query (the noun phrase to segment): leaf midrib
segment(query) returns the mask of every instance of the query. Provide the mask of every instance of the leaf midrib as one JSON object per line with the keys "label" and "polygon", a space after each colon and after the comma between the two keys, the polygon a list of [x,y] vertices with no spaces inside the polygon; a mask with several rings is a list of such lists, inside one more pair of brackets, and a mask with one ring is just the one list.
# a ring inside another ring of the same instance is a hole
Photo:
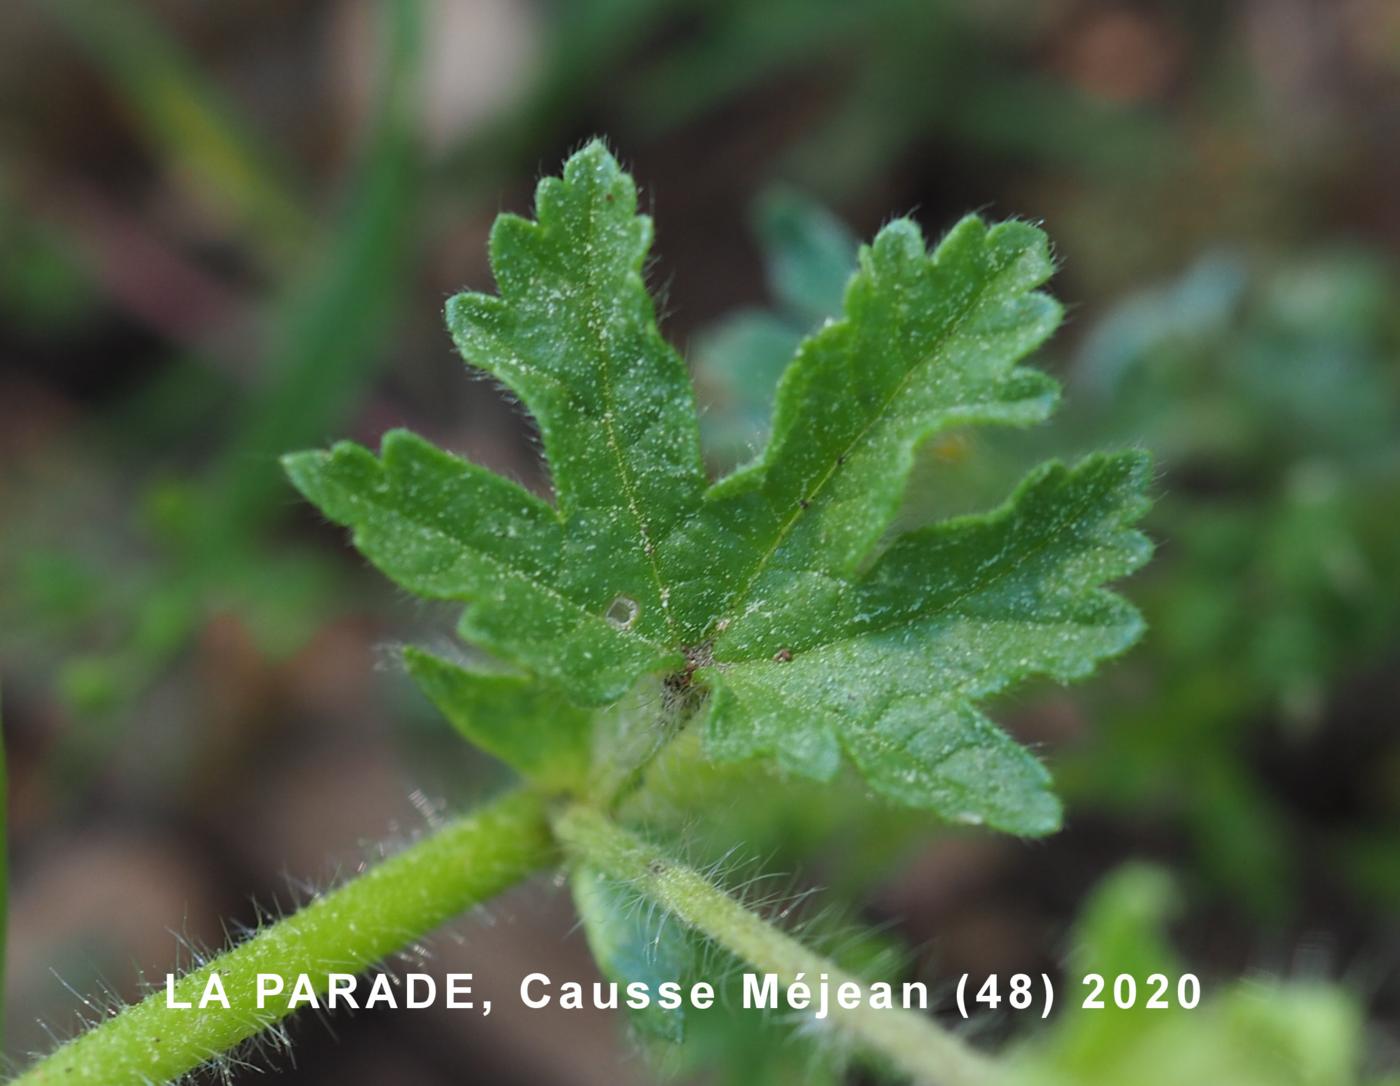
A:
{"label": "leaf midrib", "polygon": [[[906,390],[916,374],[939,356],[994,285],[998,284],[1014,265],[1014,260],[986,282],[973,295],[929,350],[927,360],[910,368],[873,418],[842,448],[816,486],[800,499],[795,510],[776,535],[773,542],[755,566],[743,587],[731,598],[728,614],[732,616],[742,611],[756,582],[799,519],[810,510],[816,496],[834,476],[852,452],[876,426],[887,418],[891,406]],[[907,310],[906,300],[901,296],[900,304],[901,318]],[[765,463],[762,485],[766,485],[768,467]],[[848,314],[841,323],[849,325],[852,319]],[[1016,363],[1014,359],[1010,368],[1014,370]]]}
{"label": "leaf midrib", "polygon": [[[999,586],[1018,571],[1046,553],[1055,542],[1054,532],[1042,535],[1034,546],[1019,558],[1004,567],[998,567],[996,574],[981,580],[976,580],[962,591],[934,610],[894,616],[886,623],[865,625],[847,635],[820,642],[800,651],[799,655],[855,641],[866,636],[877,635],[949,614],[972,621],[978,617],[958,609],[971,598]],[[1038,612],[1025,620],[983,618],[989,622],[1021,621],[1026,626],[1081,625],[1058,617],[1052,622],[1038,622]],[[1100,583],[1086,587],[1075,597],[1087,599],[1099,594],[1113,595]],[[1106,549],[1114,547],[1117,535],[1134,530],[1118,522],[1110,531],[1110,539],[1100,545]],[[726,663],[762,663],[763,657],[759,655]],[[1073,508],[1086,511],[1093,503],[1084,499]],[[846,582],[858,592],[864,587],[862,582]],[[1084,550],[1095,549],[1093,543]],[[1079,520],[1077,516],[1063,519]]]}
{"label": "leaf midrib", "polygon": [[[667,630],[669,643],[678,645],[679,639],[669,604],[670,589],[663,581],[650,533],[649,524],[637,500],[635,487],[617,437],[613,417],[616,402],[613,384],[612,359],[600,332],[602,315],[601,292],[596,283],[595,262],[589,259],[586,263],[587,303],[590,319],[585,323],[594,342],[594,353],[601,376],[600,387],[605,403],[601,419],[610,451],[615,462],[625,501],[636,524],[641,541],[643,556],[650,569],[657,598]],[[590,199],[588,215],[589,235],[595,238],[598,202]],[[630,268],[626,274],[629,279],[632,273]]]}

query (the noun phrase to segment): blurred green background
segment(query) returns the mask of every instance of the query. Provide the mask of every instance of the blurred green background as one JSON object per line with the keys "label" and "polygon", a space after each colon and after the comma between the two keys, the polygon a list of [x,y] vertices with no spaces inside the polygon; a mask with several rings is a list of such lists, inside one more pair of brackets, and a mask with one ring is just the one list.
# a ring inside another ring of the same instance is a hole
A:
{"label": "blurred green background", "polygon": [[[707,797],[696,852],[733,845],[845,903],[844,923],[880,929],[910,976],[1075,969],[1087,946],[1194,969],[1217,992],[1239,977],[1282,979],[1287,995],[1257,1006],[1243,986],[1191,1022],[1037,1034],[1006,1015],[979,1024],[982,1037],[1040,1046],[1072,1082],[1121,1082],[1168,1051],[1201,1050],[1216,1081],[1280,1082],[1260,1059],[1282,1060],[1299,1082],[1340,1083],[1400,1066],[1400,153],[1400,6],[1389,0],[1115,3],[1108,0],[421,0],[195,3],[172,0],[20,0],[0,6],[0,626],[12,887],[5,1011],[7,1056],[43,1049],[112,999],[284,907],[505,778],[458,743],[401,675],[392,646],[449,636],[445,614],[396,596],[294,497],[275,464],[282,451],[402,426],[545,491],[529,419],[490,383],[468,379],[441,326],[441,303],[454,289],[490,287],[484,239],[498,209],[527,210],[533,182],[591,134],[603,134],[635,174],[659,227],[652,278],[668,334],[692,362],[717,472],[761,447],[773,383],[799,338],[837,312],[857,241],[906,211],[934,238],[967,210],[1042,221],[1057,246],[1068,322],[1040,362],[1066,382],[1059,419],[1031,435],[952,435],[919,462],[907,518],[991,505],[1035,459],[1128,443],[1158,456],[1157,561],[1127,587],[1152,627],[1140,647],[1081,688],[1027,690],[994,714],[1047,757],[1069,805],[1065,832],[1032,845],[827,801],[725,781],[676,781],[681,798]],[[379,1014],[293,1025],[296,1059],[273,1057],[289,1082],[458,1082],[647,1082],[657,1074],[605,1018]],[[432,947],[440,968],[473,970],[508,994],[525,971],[591,976],[564,894],[539,885]],[[682,1076],[723,1051],[732,1081],[818,1081],[811,1062],[751,1055],[768,1042],[716,1026],[669,1063]]]}

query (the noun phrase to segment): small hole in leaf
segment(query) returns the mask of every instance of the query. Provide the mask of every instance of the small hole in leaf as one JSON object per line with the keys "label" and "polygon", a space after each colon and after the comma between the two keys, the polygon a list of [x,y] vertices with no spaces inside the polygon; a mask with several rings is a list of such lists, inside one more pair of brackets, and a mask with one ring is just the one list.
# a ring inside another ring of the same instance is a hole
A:
{"label": "small hole in leaf", "polygon": [[640,608],[636,601],[626,596],[618,596],[610,605],[605,616],[609,622],[618,627],[624,629],[630,628],[638,616]]}

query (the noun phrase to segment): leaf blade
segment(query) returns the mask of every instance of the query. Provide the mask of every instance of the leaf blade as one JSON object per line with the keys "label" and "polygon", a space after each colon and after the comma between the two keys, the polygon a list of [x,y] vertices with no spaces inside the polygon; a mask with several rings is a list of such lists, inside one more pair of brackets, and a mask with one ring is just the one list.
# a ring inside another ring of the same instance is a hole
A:
{"label": "leaf blade", "polygon": [[1139,567],[1151,551],[1146,539],[1128,526],[1144,513],[1149,461],[1139,453],[1092,456],[1071,469],[1052,463],[1032,473],[1005,505],[989,514],[957,518],[902,537],[857,581],[836,584],[816,606],[811,592],[800,592],[785,606],[739,620],[714,643],[714,662],[701,676],[719,690],[706,727],[709,746],[720,758],[774,756],[787,771],[826,780],[836,771],[842,749],[876,790],[897,803],[932,808],[953,818],[1026,834],[1048,833],[1059,821],[1042,766],[982,717],[974,703],[1038,674],[1066,683],[1089,673],[1098,662],[1124,651],[1141,634],[1142,621],[1130,604],[1100,586]]}
{"label": "leaf blade", "polygon": [[580,704],[600,704],[621,695],[639,671],[659,670],[674,662],[674,653],[619,626],[565,595],[555,581],[563,537],[553,509],[515,484],[445,452],[402,430],[385,435],[380,458],[352,443],[341,443],[329,452],[296,453],[284,461],[291,480],[330,519],[352,529],[354,545],[388,577],[423,597],[470,603],[463,623],[474,639],[495,653],[561,685]]}
{"label": "leaf blade", "polygon": [[568,704],[557,692],[529,676],[469,670],[416,647],[407,647],[403,655],[408,672],[422,691],[466,740],[517,770],[522,776],[554,791],[575,787],[586,778],[589,764],[592,713]]}
{"label": "leaf blade", "polygon": [[493,229],[489,248],[500,295],[461,294],[448,301],[447,322],[462,357],[499,378],[526,403],[539,426],[564,528],[565,559],[560,568],[565,590],[596,607],[621,594],[637,604],[637,630],[655,638],[672,634],[668,579],[656,556],[657,543],[693,508],[705,486],[692,387],[684,363],[661,337],[641,272],[653,237],[650,218],[636,214],[636,186],[599,141],[570,158],[561,177],[542,180],[536,194],[536,222],[503,214]]}
{"label": "leaf blade", "polygon": [[[985,717],[977,703],[1036,674],[1070,682],[1134,642],[1142,628],[1136,611],[1102,586],[1136,569],[1151,548],[1130,525],[1144,510],[1148,463],[1138,453],[1091,457],[1072,468],[1044,464],[997,510],[886,539],[918,447],[935,434],[964,425],[1028,425],[1049,413],[1058,391],[1051,378],[1019,364],[1058,325],[1061,307],[1038,289],[1054,270],[1045,236],[1031,225],[964,219],[930,253],[912,222],[894,222],[860,253],[841,317],[803,342],[778,387],[772,440],[760,459],[706,488],[700,466],[693,396],[682,361],[661,339],[641,272],[651,239],[650,220],[636,214],[636,188],[601,144],[592,143],[537,189],[536,220],[500,216],[490,246],[499,295],[460,294],[448,304],[448,321],[461,354],[519,394],[539,422],[558,505],[404,435],[390,436],[380,457],[347,446],[289,461],[294,480],[331,517],[352,528],[358,549],[412,592],[469,603],[458,631],[581,705],[621,707],[644,675],[666,673],[659,713],[700,707],[712,757],[767,759],[783,770],[824,781],[848,761],[888,800],[1026,835],[1050,832],[1061,817],[1044,766]],[[626,759],[593,746],[605,779],[634,780]],[[500,745],[501,737],[459,720],[466,733]]]}
{"label": "leaf blade", "polygon": [[1016,364],[1051,334],[1062,314],[1057,302],[1037,290],[1054,269],[1043,233],[1015,221],[990,228],[972,215],[962,220],[930,254],[917,227],[904,219],[888,225],[860,255],[860,267],[847,290],[844,316],[805,341],[780,383],[774,413],[773,436],[761,459],[716,483],[707,493],[703,510],[677,534],[675,565],[689,569],[713,553],[746,573],[740,587],[725,595],[696,580],[687,582],[679,608],[690,630],[704,630],[726,611],[742,610],[758,577],[770,567],[847,575],[866,555],[895,516],[918,445],[951,426],[978,424],[1027,425],[1045,419],[1055,403],[1058,387],[1049,377]]}

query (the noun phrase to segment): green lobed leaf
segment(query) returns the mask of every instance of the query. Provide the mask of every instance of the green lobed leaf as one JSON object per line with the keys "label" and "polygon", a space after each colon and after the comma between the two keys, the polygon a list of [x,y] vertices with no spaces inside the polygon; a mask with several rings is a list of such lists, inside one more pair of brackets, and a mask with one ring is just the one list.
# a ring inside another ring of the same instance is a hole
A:
{"label": "green lobed leaf", "polygon": [[1030,835],[1056,829],[1060,813],[1043,766],[977,711],[975,702],[1035,674],[1067,681],[1087,675],[1097,661],[1130,646],[1142,630],[1139,616],[1125,601],[1095,586],[1135,570],[1151,552],[1145,537],[1125,526],[1141,514],[1148,464],[1143,454],[1093,456],[1071,470],[1053,462],[1033,472],[1004,507],[990,514],[958,518],[900,537],[860,578],[848,581],[825,575],[785,578],[723,633],[713,646],[714,664],[698,673],[715,688],[709,718],[709,750],[722,759],[768,755],[789,771],[825,780],[836,771],[843,748],[876,791],[903,804],[934,807],[950,818]]}
{"label": "green lobed leaf", "polygon": [[[971,216],[961,221],[930,256],[916,225],[904,219],[888,225],[859,256],[859,269],[847,289],[844,317],[805,341],[779,384],[770,443],[761,459],[721,480],[706,494],[704,505],[669,545],[662,561],[677,573],[675,612],[697,639],[726,613],[742,612],[765,587],[759,580],[851,571],[878,540],[896,513],[917,447],[941,431],[971,424],[1025,425],[1045,419],[1055,403],[1058,388],[1049,377],[1015,363],[1052,333],[1062,313],[1057,303],[1036,289],[1053,270],[1044,234],[1016,221],[990,228]],[[727,571],[727,578],[710,575],[712,565]]]}
{"label": "green lobed leaf", "polygon": [[646,637],[676,639],[669,596],[655,549],[694,508],[705,486],[692,387],[684,363],[661,337],[641,272],[653,236],[650,218],[636,214],[637,193],[631,181],[601,144],[595,142],[568,160],[563,177],[542,180],[536,195],[536,223],[506,213],[497,219],[489,242],[499,298],[471,293],[454,296],[447,305],[447,323],[463,357],[501,380],[526,403],[540,428],[563,529],[562,591],[586,607],[605,608],[620,595],[637,604],[635,630]]}
{"label": "green lobed leaf", "polygon": [[683,361],[662,341],[641,273],[652,235],[631,181],[600,143],[590,144],[538,188],[535,222],[503,214],[491,234],[491,260],[500,295],[462,294],[448,302],[448,322],[463,357],[503,381],[537,418],[554,482],[555,504],[402,432],[386,435],[379,458],[353,444],[287,458],[292,481],[332,519],[353,528],[355,545],[388,575],[418,595],[469,603],[459,631],[582,707],[611,704],[648,673],[701,695],[709,754],[722,759],[764,757],[790,773],[829,780],[845,754],[877,792],[896,802],[1024,834],[1049,832],[1060,818],[1043,766],[980,713],[977,702],[1033,675],[1076,680],[1139,636],[1137,612],[1100,586],[1140,566],[1150,547],[1129,525],[1142,513],[1149,466],[1139,453],[1094,456],[1071,468],[1051,463],[1032,473],[1003,508],[887,539],[917,448],[935,434],[971,424],[1027,425],[1046,417],[1057,397],[1054,381],[1017,363],[1055,329],[1061,308],[1037,289],[1053,271],[1045,236],[1031,225],[963,219],[930,254],[914,224],[897,220],[861,250],[840,317],[803,342],[778,387],[770,445],[760,458],[707,488],[700,461],[693,394]]}
{"label": "green lobed leaf", "polygon": [[338,443],[331,451],[294,454],[285,459],[286,470],[299,489],[331,519],[354,527],[354,545],[392,580],[426,598],[471,602],[460,627],[465,637],[509,659],[530,665],[535,673],[565,685],[580,703],[605,702],[623,694],[638,673],[665,669],[677,656],[564,595],[557,579],[565,543],[555,510],[514,483],[438,449],[412,434],[397,430],[384,436],[380,458],[351,443]]}

